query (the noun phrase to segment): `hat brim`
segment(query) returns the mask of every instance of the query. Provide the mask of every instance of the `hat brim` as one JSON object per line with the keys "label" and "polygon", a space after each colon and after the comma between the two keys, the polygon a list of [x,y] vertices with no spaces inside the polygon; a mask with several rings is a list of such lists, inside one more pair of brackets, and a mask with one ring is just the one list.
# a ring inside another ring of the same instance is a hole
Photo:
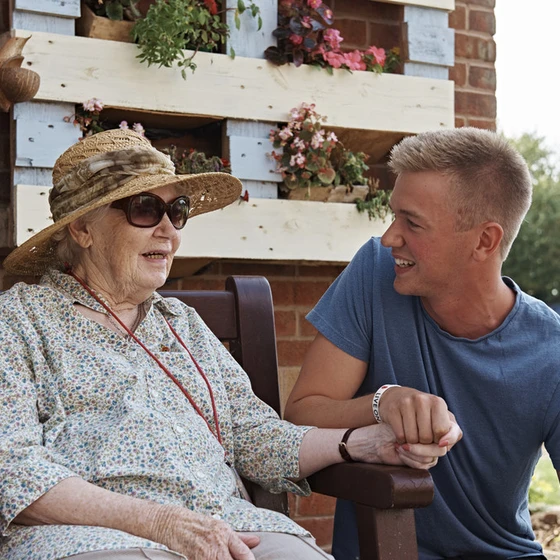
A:
{"label": "hat brim", "polygon": [[167,186],[174,186],[180,195],[185,195],[190,198],[191,206],[189,218],[228,206],[240,197],[242,186],[241,181],[229,174],[216,172],[187,175],[166,175],[162,174],[138,176],[97,199],[62,218],[33,236],[11,252],[4,261],[3,266],[8,273],[12,274],[37,276],[43,273],[50,267],[58,265],[56,254],[56,243],[52,239],[53,235],[72,222],[97,208],[129,196]]}

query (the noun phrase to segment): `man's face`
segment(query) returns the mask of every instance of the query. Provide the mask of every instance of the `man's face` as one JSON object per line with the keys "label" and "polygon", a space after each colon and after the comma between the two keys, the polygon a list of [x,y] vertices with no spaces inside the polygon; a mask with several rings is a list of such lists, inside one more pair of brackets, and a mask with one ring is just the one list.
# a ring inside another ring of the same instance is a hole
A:
{"label": "man's face", "polygon": [[476,245],[476,228],[465,232],[455,232],[456,213],[453,208],[449,195],[451,187],[449,178],[436,171],[401,173],[398,177],[391,198],[391,206],[395,215],[394,221],[381,239],[383,246],[391,248],[395,263],[396,277],[394,283],[395,290],[404,295],[416,295],[427,299],[445,297],[459,297],[464,284],[473,249]]}

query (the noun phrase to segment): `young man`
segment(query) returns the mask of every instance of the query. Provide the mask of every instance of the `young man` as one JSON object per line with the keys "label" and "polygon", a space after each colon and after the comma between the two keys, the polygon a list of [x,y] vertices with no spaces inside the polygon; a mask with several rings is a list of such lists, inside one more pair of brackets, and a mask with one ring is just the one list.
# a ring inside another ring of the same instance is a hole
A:
{"label": "young man", "polygon": [[[391,201],[395,219],[381,239],[369,239],[307,317],[319,332],[307,354],[300,376],[287,403],[285,415],[289,421],[328,427],[361,426],[380,421],[390,424],[401,443],[436,442],[451,448],[457,441],[445,435],[456,420],[464,432],[463,440],[431,470],[436,489],[433,504],[415,513],[420,560],[462,559],[543,558],[540,545],[534,541],[527,504],[528,485],[544,441],[557,470],[560,466],[560,318],[544,304],[522,292],[512,280],[501,276],[501,268],[531,202],[531,178],[523,158],[496,133],[465,128],[427,133],[405,139],[392,151],[390,164],[397,177]],[[359,557],[353,504],[337,504],[333,552],[337,560],[353,560]],[[398,386],[383,389],[384,383]]]}

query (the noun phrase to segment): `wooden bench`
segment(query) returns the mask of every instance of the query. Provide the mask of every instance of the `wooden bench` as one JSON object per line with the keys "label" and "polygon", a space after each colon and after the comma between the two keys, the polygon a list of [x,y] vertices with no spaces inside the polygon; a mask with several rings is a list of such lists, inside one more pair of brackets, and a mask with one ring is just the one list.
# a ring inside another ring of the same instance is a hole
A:
{"label": "wooden bench", "polygon": [[[415,531],[414,508],[429,505],[433,498],[433,485],[431,476],[427,471],[400,467],[354,463],[332,465],[308,478],[313,491],[323,494],[356,502],[361,560],[417,560],[418,556]],[[176,297],[188,305],[194,307],[217,337],[228,344],[231,353],[249,375],[255,393],[280,414],[280,403],[278,385],[278,369],[272,296],[268,282],[264,277],[233,276],[227,278],[225,291],[160,291],[166,297]],[[251,485],[249,491],[256,505],[288,513],[287,495],[272,495],[255,485]]]}

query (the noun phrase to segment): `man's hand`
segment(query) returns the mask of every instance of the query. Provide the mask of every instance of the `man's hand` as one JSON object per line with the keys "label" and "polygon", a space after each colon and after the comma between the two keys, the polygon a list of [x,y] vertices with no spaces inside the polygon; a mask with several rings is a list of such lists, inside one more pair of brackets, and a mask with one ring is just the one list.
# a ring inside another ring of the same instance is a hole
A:
{"label": "man's hand", "polygon": [[454,415],[448,410],[447,405],[442,398],[405,387],[392,387],[383,394],[379,404],[379,411],[383,422],[389,424],[395,434],[398,444],[430,444],[435,443],[450,450],[462,437],[462,432],[455,419]]}
{"label": "man's hand", "polygon": [[227,523],[209,516],[196,513],[188,509],[176,506],[160,506],[156,515],[153,527],[154,541],[164,544],[171,550],[183,554],[188,558],[195,558],[199,560],[213,560],[217,558],[227,560],[255,560],[254,556],[250,549],[259,544],[259,537],[252,535],[235,532]]}
{"label": "man's hand", "polygon": [[398,444],[394,432],[388,424],[383,423],[360,428],[351,433],[347,443],[349,453],[353,460],[370,463],[381,463],[393,465],[404,465],[415,468],[428,469],[437,464],[438,459],[447,453],[448,448],[434,443],[428,444]]}

